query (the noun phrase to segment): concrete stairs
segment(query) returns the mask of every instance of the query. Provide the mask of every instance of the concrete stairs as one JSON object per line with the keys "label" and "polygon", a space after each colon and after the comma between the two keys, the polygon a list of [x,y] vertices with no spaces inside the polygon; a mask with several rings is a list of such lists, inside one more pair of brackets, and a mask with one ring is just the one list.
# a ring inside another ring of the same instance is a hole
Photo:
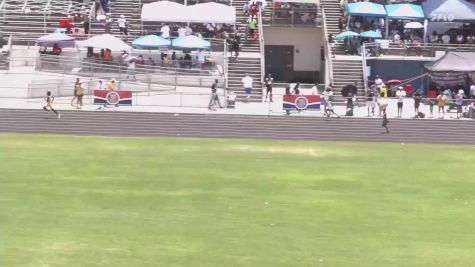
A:
{"label": "concrete stairs", "polygon": [[[338,0],[321,0],[320,2],[323,9],[325,13],[326,19],[327,32],[334,35],[335,36],[340,33],[338,26],[338,22],[340,15],[341,17],[341,12],[339,2]],[[335,43],[335,47],[334,50],[335,54],[341,54],[341,55],[345,54],[345,50],[343,46],[343,43],[339,41]]]}
{"label": "concrete stairs", "polygon": [[355,58],[354,60],[344,59],[333,59],[332,64],[333,62],[333,88],[336,95],[340,95],[340,92],[343,87],[349,84],[354,84],[355,81],[357,81],[358,95],[364,95],[364,88],[362,60]]}
{"label": "concrete stairs", "polygon": [[[261,65],[260,58],[247,58],[241,57],[237,59],[239,60],[230,59],[228,65],[228,88],[236,93],[237,97],[237,101],[262,102],[262,85],[260,80],[261,78]],[[246,99],[246,95],[242,83],[242,78],[247,74],[253,78],[253,88],[252,93],[250,99]]]}
{"label": "concrete stairs", "polygon": [[[237,16],[236,24],[238,33],[241,37],[241,54],[237,60],[230,58],[228,62],[228,88],[236,93],[237,101],[262,102],[262,87],[261,78],[263,74],[261,72],[261,56],[263,51],[260,51],[259,41],[249,38],[247,41],[243,38],[247,30],[247,21],[248,17],[244,14],[243,7],[246,0],[233,0],[232,5],[236,8]],[[245,99],[246,95],[241,80],[248,73],[253,79],[253,90],[250,99]]]}

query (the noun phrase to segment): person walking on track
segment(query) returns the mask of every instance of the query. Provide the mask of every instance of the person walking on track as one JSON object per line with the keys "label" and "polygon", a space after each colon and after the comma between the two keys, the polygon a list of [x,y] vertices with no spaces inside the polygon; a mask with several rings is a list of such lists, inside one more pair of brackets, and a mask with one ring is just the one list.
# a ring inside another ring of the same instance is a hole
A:
{"label": "person walking on track", "polygon": [[389,132],[388,125],[389,121],[387,117],[387,113],[385,112],[384,111],[383,116],[382,127],[386,129],[386,134],[390,133]]}
{"label": "person walking on track", "polygon": [[211,89],[211,96],[210,101],[208,107],[209,110],[212,110],[214,111],[217,110],[212,107],[217,104],[218,104],[220,108],[223,108],[220,102],[217,92],[218,83],[218,79],[215,79],[215,82],[212,84]]}
{"label": "person walking on track", "polygon": [[80,83],[80,79],[78,78],[77,78],[74,86],[73,93],[73,97],[71,101],[71,106],[76,107],[74,104],[76,101],[77,103],[77,87]]}
{"label": "person walking on track", "polygon": [[43,110],[49,112],[49,111],[53,111],[56,115],[58,119],[62,116],[53,108],[54,97],[52,96],[50,90],[49,92],[48,90],[46,99],[46,104],[43,108]]}

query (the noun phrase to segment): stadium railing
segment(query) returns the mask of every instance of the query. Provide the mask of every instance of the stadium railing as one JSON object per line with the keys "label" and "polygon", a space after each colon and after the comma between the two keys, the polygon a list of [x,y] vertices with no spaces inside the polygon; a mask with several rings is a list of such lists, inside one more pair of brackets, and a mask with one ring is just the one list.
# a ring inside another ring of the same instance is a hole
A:
{"label": "stadium railing", "polygon": [[454,51],[465,52],[475,52],[475,45],[465,44],[451,44],[429,43],[414,44],[394,43],[390,42],[389,45],[383,45],[379,43],[366,43],[364,52],[369,49],[368,57],[377,57],[381,55],[406,56],[415,56],[432,57],[436,57],[437,52],[444,52],[448,50]]}
{"label": "stadium railing", "polygon": [[[277,26],[300,27],[321,27],[322,25],[320,13],[318,8],[300,8],[292,7],[290,8],[272,8],[271,21],[271,25]],[[306,16],[310,16],[305,19],[301,18]]]}

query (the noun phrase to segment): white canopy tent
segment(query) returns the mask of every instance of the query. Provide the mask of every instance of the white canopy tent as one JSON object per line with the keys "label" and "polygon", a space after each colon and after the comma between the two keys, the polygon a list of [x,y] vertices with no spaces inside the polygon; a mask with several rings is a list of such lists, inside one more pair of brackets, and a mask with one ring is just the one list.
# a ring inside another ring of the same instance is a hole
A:
{"label": "white canopy tent", "polygon": [[235,7],[230,6],[213,2],[198,4],[192,6],[188,6],[191,15],[190,16],[188,22],[197,23],[219,23],[234,24],[236,21],[236,11]]}
{"label": "white canopy tent", "polygon": [[154,21],[167,22],[187,22],[190,16],[189,8],[186,6],[175,2],[165,1],[158,1],[160,2],[155,2],[143,5],[141,15],[141,21],[148,21],[152,22]]}
{"label": "white canopy tent", "polygon": [[142,8],[141,19],[142,21],[155,22],[180,22],[203,23],[219,23],[234,24],[236,21],[236,11],[235,7],[230,6],[213,2],[193,5],[194,6],[187,6],[173,2],[167,1],[161,1],[148,4],[144,4]]}
{"label": "white canopy tent", "polygon": [[104,34],[102,35],[98,35],[84,41],[77,42],[78,46],[81,47],[90,47],[102,49],[109,49],[112,51],[128,51],[132,49],[133,48],[118,38],[115,37],[109,34]]}

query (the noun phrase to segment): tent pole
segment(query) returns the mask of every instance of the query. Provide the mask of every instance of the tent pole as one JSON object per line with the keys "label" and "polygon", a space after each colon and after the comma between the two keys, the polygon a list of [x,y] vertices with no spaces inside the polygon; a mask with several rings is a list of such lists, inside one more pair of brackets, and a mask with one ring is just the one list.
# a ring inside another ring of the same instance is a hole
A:
{"label": "tent pole", "polygon": [[350,27],[351,15],[350,16],[349,14],[348,19],[346,27],[347,32],[348,31]]}
{"label": "tent pole", "polygon": [[428,21],[426,18],[424,21],[424,31],[423,35],[424,34],[423,38],[423,42],[426,43],[427,39],[427,35]]}
{"label": "tent pole", "polygon": [[389,17],[386,17],[385,30],[385,37],[388,41],[389,31]]}

